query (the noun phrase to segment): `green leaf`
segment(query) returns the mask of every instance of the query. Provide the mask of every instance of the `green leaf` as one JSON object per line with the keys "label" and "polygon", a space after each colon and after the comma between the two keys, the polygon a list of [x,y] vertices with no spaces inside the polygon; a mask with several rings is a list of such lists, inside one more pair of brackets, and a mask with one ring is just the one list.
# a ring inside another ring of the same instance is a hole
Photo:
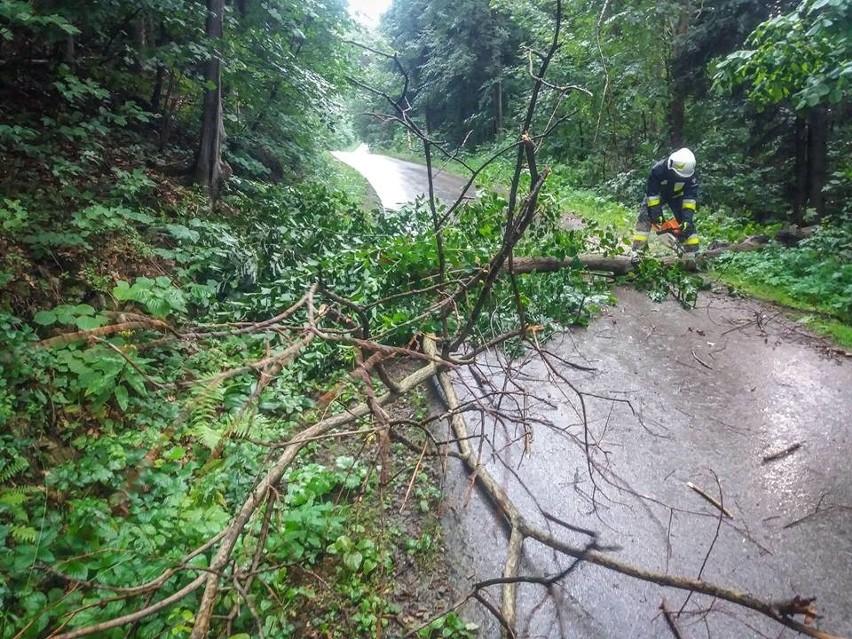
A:
{"label": "green leaf", "polygon": [[129,394],[126,388],[122,385],[117,385],[114,390],[114,395],[117,403],[122,411],[126,411],[128,407],[129,401]]}
{"label": "green leaf", "polygon": [[130,386],[138,395],[143,396],[147,395],[147,390],[145,386],[145,379],[133,369],[128,367],[122,376],[122,380]]}
{"label": "green leaf", "polygon": [[99,327],[103,325],[104,320],[101,318],[85,316],[81,316],[76,319],[75,323],[77,327],[81,330],[86,331],[92,330]]}
{"label": "green leaf", "polygon": [[71,560],[61,565],[60,570],[62,573],[73,579],[86,580],[88,577],[89,568],[83,563],[75,560]]}
{"label": "green leaf", "polygon": [[55,313],[51,311],[40,311],[34,315],[34,321],[39,324],[45,326],[51,325],[57,322],[57,317]]}
{"label": "green leaf", "polygon": [[128,282],[122,280],[116,283],[118,284],[113,288],[113,295],[117,300],[121,301],[125,301],[131,298],[131,288]]}
{"label": "green leaf", "polygon": [[70,35],[76,35],[80,33],[80,29],[69,23],[65,22],[58,25],[61,30]]}
{"label": "green leaf", "polygon": [[355,572],[359,569],[361,565],[363,560],[363,556],[361,552],[356,550],[351,552],[344,554],[343,559],[344,564],[350,571]]}
{"label": "green leaf", "polygon": [[185,456],[186,452],[183,447],[178,446],[171,449],[163,455],[163,458],[170,461],[177,461],[181,459]]}

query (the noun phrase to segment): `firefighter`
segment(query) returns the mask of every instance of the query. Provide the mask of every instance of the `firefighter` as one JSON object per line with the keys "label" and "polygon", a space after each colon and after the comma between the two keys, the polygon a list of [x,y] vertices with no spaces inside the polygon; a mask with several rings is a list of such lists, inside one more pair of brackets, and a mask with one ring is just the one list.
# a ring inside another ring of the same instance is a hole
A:
{"label": "firefighter", "polygon": [[[694,227],[694,216],[698,191],[698,176],[695,171],[696,163],[694,154],[688,148],[681,148],[654,165],[648,178],[646,191],[636,225],[631,254],[634,261],[638,260],[638,256],[647,245],[648,235],[652,228],[659,234],[668,233],[675,237],[682,248],[688,267],[694,267],[694,262],[699,246],[699,238]],[[674,215],[674,220],[664,221],[662,206],[667,203]]]}

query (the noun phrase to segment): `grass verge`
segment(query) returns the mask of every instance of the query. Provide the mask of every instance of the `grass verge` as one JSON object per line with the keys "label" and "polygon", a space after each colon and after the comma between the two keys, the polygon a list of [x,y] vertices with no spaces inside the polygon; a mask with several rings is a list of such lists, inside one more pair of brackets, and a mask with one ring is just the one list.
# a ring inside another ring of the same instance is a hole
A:
{"label": "grass verge", "polygon": [[852,350],[852,326],[839,320],[807,303],[803,302],[781,288],[750,279],[729,270],[716,268],[708,271],[708,275],[713,279],[725,284],[733,291],[756,299],[773,303],[789,309],[786,314],[793,320],[801,324],[819,336],[830,338],[840,347],[847,350]]}

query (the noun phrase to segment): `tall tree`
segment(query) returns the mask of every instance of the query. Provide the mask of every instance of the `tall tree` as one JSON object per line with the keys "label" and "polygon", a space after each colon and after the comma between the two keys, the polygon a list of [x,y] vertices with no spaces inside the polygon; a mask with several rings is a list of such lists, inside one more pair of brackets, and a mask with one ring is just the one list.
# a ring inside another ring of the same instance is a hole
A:
{"label": "tall tree", "polygon": [[776,105],[791,105],[795,112],[795,157],[791,203],[794,223],[802,223],[807,208],[813,208],[821,218],[826,212],[824,192],[828,171],[828,149],[831,117],[830,106],[849,102],[848,80],[852,75],[852,3],[848,0],[805,0],[794,11],[771,18],[759,25],[745,42],[748,48],[732,53],[718,65],[715,78],[719,86],[730,89],[738,85],[744,85],[749,99],[760,108]]}
{"label": "tall tree", "polygon": [[475,144],[491,139],[503,125],[505,103],[514,94],[508,70],[518,66],[518,51],[521,40],[518,27],[501,12],[491,7],[487,0],[436,1],[416,0],[396,0],[382,21],[383,29],[411,77],[409,100],[423,115],[427,132],[438,131],[455,144],[466,140]]}
{"label": "tall tree", "polygon": [[207,0],[207,10],[205,32],[209,42],[210,54],[205,66],[204,76],[205,84],[201,121],[201,132],[199,148],[195,163],[194,174],[195,182],[207,188],[212,198],[216,195],[221,184],[223,168],[221,151],[224,134],[222,103],[222,45],[225,5],[224,0]]}
{"label": "tall tree", "polygon": [[342,41],[351,27],[344,0],[311,0],[307,2],[288,0],[268,0],[264,2],[248,3],[225,40],[225,56],[228,62],[223,71],[223,82],[227,88],[224,105],[229,119],[238,118],[229,127],[229,138],[226,145],[229,161],[236,171],[277,180],[293,178],[310,162],[313,151],[325,142],[323,132],[332,132],[341,120],[340,98],[351,64],[351,47]]}

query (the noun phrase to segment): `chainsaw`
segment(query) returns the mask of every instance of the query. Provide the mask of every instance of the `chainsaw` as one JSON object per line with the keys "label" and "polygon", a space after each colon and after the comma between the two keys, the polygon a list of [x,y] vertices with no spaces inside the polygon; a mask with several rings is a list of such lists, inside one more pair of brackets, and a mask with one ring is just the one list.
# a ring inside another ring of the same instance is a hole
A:
{"label": "chainsaw", "polygon": [[679,241],[682,229],[676,219],[669,219],[659,223],[652,223],[651,227],[656,233],[661,241],[670,249],[674,251],[679,255],[682,255],[683,249]]}

